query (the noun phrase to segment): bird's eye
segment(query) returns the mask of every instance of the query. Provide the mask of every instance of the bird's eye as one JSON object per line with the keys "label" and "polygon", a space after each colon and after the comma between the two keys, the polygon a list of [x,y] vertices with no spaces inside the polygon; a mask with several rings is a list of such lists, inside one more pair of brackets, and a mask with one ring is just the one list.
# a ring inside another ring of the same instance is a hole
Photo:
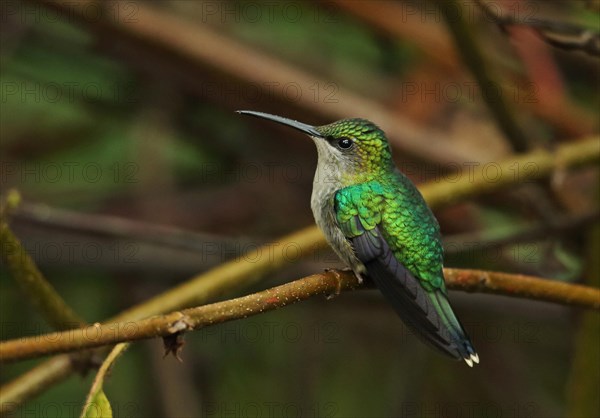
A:
{"label": "bird's eye", "polygon": [[352,147],[354,143],[353,142],[352,140],[346,137],[343,137],[338,140],[338,147],[341,149],[348,149]]}

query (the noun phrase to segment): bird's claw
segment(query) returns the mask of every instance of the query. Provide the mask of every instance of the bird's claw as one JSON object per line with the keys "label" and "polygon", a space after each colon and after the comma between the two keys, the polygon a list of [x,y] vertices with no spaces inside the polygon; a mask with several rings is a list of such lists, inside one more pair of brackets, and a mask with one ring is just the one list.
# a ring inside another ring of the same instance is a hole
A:
{"label": "bird's claw", "polygon": [[[342,283],[342,279],[340,274],[340,269],[326,268],[324,272],[333,274],[337,282],[336,287],[334,292],[326,296],[327,300],[333,299],[333,298],[338,296],[341,292]],[[361,275],[357,273],[354,273],[357,279],[359,284],[363,284],[363,279]],[[351,268],[346,267],[346,268],[341,269],[342,272],[354,272]]]}
{"label": "bird's claw", "polygon": [[341,292],[341,278],[338,269],[326,268],[325,271],[327,273],[332,273],[336,280],[336,287],[334,292],[327,295],[325,299],[330,300],[338,296]]}

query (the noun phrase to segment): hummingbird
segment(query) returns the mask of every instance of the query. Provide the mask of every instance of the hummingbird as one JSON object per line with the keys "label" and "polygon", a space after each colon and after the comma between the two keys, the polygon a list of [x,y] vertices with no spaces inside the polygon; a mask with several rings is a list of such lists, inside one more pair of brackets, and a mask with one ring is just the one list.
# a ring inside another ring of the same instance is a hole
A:
{"label": "hummingbird", "polygon": [[427,344],[456,360],[463,359],[470,367],[479,362],[479,357],[449,302],[443,274],[443,252],[439,224],[417,188],[395,165],[386,135],[378,126],[368,120],[357,118],[340,120],[324,126],[313,126],[283,117],[261,112],[242,110],[237,113],[269,120],[295,129],[308,135],[317,146],[318,162],[313,183],[311,207],[317,225],[322,231],[329,245],[362,282],[364,276],[369,277],[408,327]]}

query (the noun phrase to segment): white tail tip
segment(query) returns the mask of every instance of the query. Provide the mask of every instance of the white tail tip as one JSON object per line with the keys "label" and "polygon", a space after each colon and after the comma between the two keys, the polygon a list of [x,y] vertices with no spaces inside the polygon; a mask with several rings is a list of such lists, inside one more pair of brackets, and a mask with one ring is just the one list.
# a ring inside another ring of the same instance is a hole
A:
{"label": "white tail tip", "polygon": [[478,354],[471,354],[469,358],[464,358],[464,360],[467,364],[469,367],[473,367],[474,363],[477,364],[479,364],[479,358]]}

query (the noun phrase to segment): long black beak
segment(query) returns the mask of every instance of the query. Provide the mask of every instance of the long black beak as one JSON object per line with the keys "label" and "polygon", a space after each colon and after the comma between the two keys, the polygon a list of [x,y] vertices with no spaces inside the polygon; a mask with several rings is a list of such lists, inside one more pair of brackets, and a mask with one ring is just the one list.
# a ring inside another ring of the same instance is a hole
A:
{"label": "long black beak", "polygon": [[254,111],[239,110],[235,113],[241,114],[248,115],[269,120],[288,126],[300,131],[313,137],[322,137],[322,134],[314,127],[310,125],[306,124],[290,119],[266,113]]}

